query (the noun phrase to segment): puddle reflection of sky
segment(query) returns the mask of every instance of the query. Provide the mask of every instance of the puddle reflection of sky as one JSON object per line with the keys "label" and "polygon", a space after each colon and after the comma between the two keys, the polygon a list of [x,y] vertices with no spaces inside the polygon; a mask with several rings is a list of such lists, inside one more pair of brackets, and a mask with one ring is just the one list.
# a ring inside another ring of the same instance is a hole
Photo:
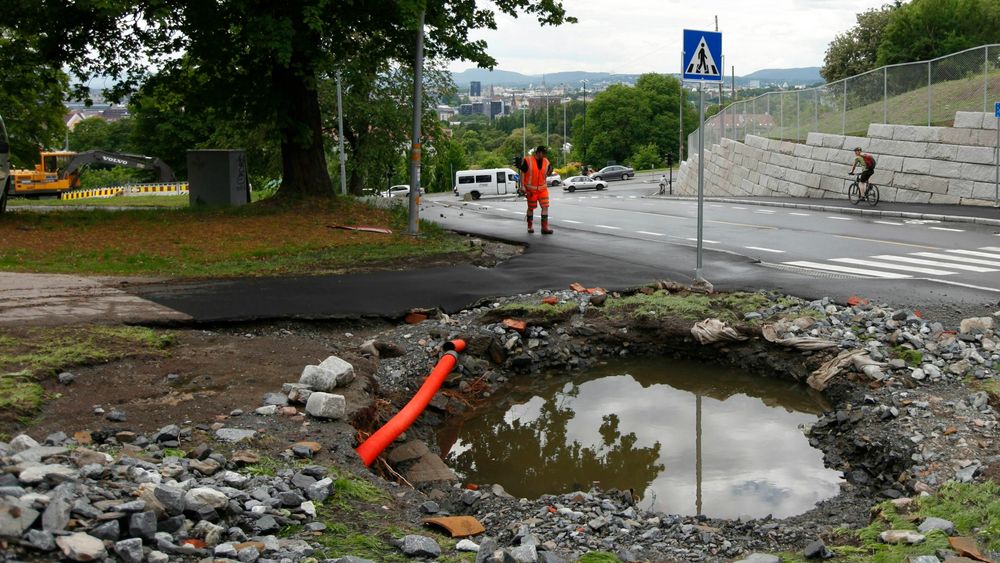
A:
{"label": "puddle reflection of sky", "polygon": [[[556,388],[550,400],[535,395],[487,418],[486,427],[466,428],[448,456],[460,472],[474,475],[487,466],[507,466],[482,477],[493,477],[513,494],[526,497],[543,492],[564,492],[599,479],[604,487],[633,488],[642,496],[641,506],[673,514],[696,514],[696,394],[659,383],[642,384],[630,375],[613,375]],[[841,473],[823,467],[822,452],[809,446],[798,425],[813,423],[816,415],[765,405],[762,399],[737,392],[724,400],[701,397],[701,467],[702,513],[715,517],[765,516],[785,517],[806,512],[819,501],[838,494]],[[555,447],[570,451],[569,457],[579,457],[579,452],[590,450],[597,459],[614,460],[585,475],[566,467],[564,451],[549,472],[533,466],[523,470],[532,477],[521,492],[517,482],[504,482],[503,475],[523,471],[510,466],[532,462],[523,458],[506,460],[496,447],[484,456],[472,451],[467,431],[487,431],[492,427],[495,440],[519,439],[530,433],[541,466],[548,463],[545,452]],[[631,468],[629,459],[642,456],[619,455],[622,449],[654,451],[658,444],[658,457]],[[563,483],[536,483],[534,478],[563,480]],[[610,442],[608,421],[615,420]],[[547,444],[551,439],[559,439],[563,444]],[[771,397],[769,404],[783,404]]]}

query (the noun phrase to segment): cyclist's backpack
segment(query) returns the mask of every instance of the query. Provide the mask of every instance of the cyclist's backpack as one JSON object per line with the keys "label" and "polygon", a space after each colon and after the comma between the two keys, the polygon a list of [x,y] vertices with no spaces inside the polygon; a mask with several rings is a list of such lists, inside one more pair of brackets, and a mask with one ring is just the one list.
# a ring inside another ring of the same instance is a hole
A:
{"label": "cyclist's backpack", "polygon": [[876,160],[872,156],[868,154],[861,155],[862,156],[868,169],[874,169],[876,165]]}

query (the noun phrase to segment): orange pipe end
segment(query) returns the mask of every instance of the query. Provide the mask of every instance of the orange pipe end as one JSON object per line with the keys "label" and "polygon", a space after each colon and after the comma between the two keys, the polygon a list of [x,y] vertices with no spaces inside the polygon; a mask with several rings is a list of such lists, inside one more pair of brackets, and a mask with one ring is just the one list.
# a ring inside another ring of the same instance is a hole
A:
{"label": "orange pipe end", "polygon": [[421,387],[410,401],[389,421],[356,448],[356,451],[366,466],[370,466],[373,461],[403,432],[408,428],[425,409],[457,362],[457,353],[465,349],[466,344],[464,340],[458,339],[446,343],[443,347],[446,352],[439,360]]}

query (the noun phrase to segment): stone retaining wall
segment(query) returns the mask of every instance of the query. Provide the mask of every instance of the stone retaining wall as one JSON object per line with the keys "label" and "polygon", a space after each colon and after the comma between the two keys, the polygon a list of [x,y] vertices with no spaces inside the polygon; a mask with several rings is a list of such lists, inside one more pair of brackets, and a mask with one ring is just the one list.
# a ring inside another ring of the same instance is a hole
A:
{"label": "stone retaining wall", "polygon": [[[995,169],[996,119],[990,113],[957,112],[953,127],[937,127],[879,124],[870,124],[867,138],[810,132],[804,144],[747,135],[744,143],[724,138],[721,144],[706,147],[705,196],[787,196],[817,198],[845,198],[854,149],[859,146],[877,159],[877,166],[873,180],[880,188],[881,200],[894,202],[975,205],[992,205],[995,189]],[[692,155],[680,168],[674,193],[694,196],[697,192],[697,155]]]}

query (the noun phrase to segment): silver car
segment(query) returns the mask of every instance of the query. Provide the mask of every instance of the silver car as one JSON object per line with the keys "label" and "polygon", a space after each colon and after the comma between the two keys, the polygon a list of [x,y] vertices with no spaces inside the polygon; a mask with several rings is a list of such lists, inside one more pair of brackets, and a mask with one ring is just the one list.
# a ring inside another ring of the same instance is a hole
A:
{"label": "silver car", "polygon": [[606,180],[614,179],[627,180],[636,175],[633,168],[617,165],[613,165],[603,168],[592,175],[595,179]]}
{"label": "silver car", "polygon": [[574,176],[563,181],[563,191],[574,192],[579,189],[589,189],[602,190],[607,188],[607,182],[588,176]]}

